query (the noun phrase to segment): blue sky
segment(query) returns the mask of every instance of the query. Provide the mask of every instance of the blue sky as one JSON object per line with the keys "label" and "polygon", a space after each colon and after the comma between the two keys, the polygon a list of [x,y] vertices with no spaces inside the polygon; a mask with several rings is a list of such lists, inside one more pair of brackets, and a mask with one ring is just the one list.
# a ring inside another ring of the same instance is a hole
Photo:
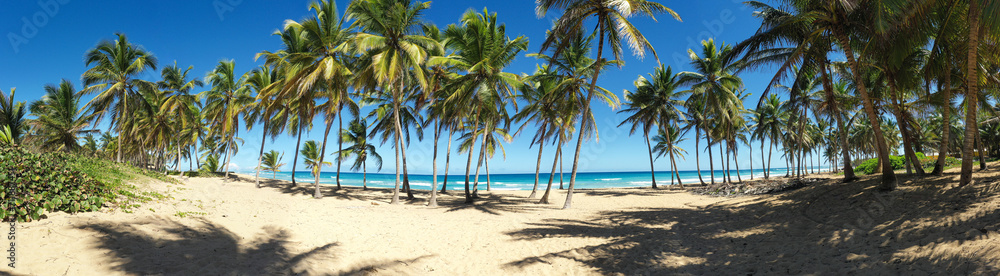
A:
{"label": "blue sky", "polygon": [[[307,10],[309,1],[195,0],[161,1],[122,1],[43,0],[6,2],[0,13],[0,31],[6,39],[0,45],[0,89],[17,88],[16,101],[33,101],[43,96],[43,85],[69,79],[81,90],[80,76],[86,69],[83,60],[84,53],[102,40],[113,40],[115,31],[127,34],[130,40],[155,54],[161,68],[175,62],[182,67],[193,66],[193,74],[203,78],[220,60],[235,59],[238,71],[245,72],[263,63],[252,58],[263,50],[275,51],[281,48],[280,40],[271,34],[287,19],[300,20],[312,14]],[[700,47],[700,40],[711,38],[733,44],[751,35],[759,25],[759,21],[751,16],[752,11],[737,0],[661,1],[681,15],[683,22],[679,22],[666,15],[658,17],[659,23],[644,17],[632,20],[654,46],[662,62],[678,71],[688,70],[687,49]],[[594,104],[601,140],[584,142],[580,171],[641,171],[650,169],[641,133],[630,137],[627,126],[616,127],[623,117],[607,106]],[[527,36],[530,42],[528,53],[537,51],[555,13],[539,19],[534,12],[534,1],[433,0],[423,19],[443,27],[457,22],[463,12],[469,9],[497,12],[499,21],[506,23],[508,36]],[[505,146],[506,159],[498,155],[490,162],[493,173],[534,172],[538,147],[528,148],[533,131],[525,131]],[[628,54],[623,67],[603,71],[598,84],[623,97],[623,90],[634,88],[633,82],[638,76],[650,73],[657,64],[651,55],[641,61]],[[261,142],[259,127],[241,134],[244,143],[233,161],[234,170],[244,171],[254,167]],[[407,148],[411,173],[429,173],[431,169],[432,139],[412,144]],[[745,104],[752,109],[774,72],[770,67],[742,74],[747,90],[753,94]],[[282,136],[273,141],[267,139],[264,150],[276,149],[285,153],[286,170],[290,170],[295,141],[294,137]],[[696,169],[692,131],[687,140],[680,145],[688,151],[688,157],[677,164],[680,170]],[[522,55],[506,70],[515,73],[531,73],[538,61]],[[387,145],[378,148],[385,159],[383,172],[391,173],[394,165],[392,148]],[[451,172],[459,173],[466,157],[453,151]],[[740,168],[749,168],[747,147],[740,149]],[[304,139],[322,140],[322,127],[316,127]],[[657,170],[667,170],[669,159],[663,158],[656,161]],[[755,167],[759,168],[759,143],[753,143]],[[564,150],[569,161],[576,142],[565,145]],[[551,162],[553,156],[550,145],[543,158],[543,164]],[[775,167],[783,167],[784,162],[775,153],[773,163]],[[157,80],[159,71],[147,73],[146,79]],[[702,169],[708,168],[707,154],[702,152]],[[336,151],[336,143],[329,143],[327,152]],[[341,10],[346,7],[348,1],[338,0]],[[107,123],[97,126],[107,131]],[[439,163],[443,166],[444,148]]]}

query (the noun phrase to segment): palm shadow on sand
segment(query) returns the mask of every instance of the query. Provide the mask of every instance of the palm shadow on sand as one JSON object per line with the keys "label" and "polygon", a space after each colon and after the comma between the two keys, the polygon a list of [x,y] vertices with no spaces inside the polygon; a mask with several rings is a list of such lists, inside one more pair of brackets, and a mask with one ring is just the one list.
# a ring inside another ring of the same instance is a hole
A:
{"label": "palm shadow on sand", "polygon": [[[985,229],[1000,226],[1000,212],[988,212],[972,217],[961,217],[965,210],[1000,200],[1000,180],[984,179],[974,188],[944,190],[937,184],[957,175],[947,175],[938,179],[925,178],[916,184],[907,177],[901,177],[902,191],[885,194],[873,192],[878,179],[870,176],[859,182],[844,184],[831,180],[796,190],[769,196],[773,198],[736,204],[722,203],[697,209],[675,208],[646,208],[603,212],[589,218],[573,219],[550,219],[506,234],[516,240],[558,239],[564,237],[592,237],[609,239],[607,243],[534,256],[503,264],[507,268],[515,269],[536,265],[547,265],[558,259],[572,260],[593,268],[603,274],[615,273],[660,275],[691,274],[765,275],[774,274],[817,274],[859,272],[863,274],[910,274],[919,272],[997,275],[1000,271],[1000,244],[977,245],[971,250],[953,250],[964,242],[1000,239],[1000,233]],[[921,247],[925,252],[933,250],[934,254],[912,255],[907,253]],[[947,223],[932,223],[944,218]]]}
{"label": "palm shadow on sand", "polygon": [[[96,247],[107,251],[113,269],[129,274],[144,275],[267,275],[315,274],[311,270],[337,260],[336,248],[339,244],[335,242],[295,253],[295,242],[289,241],[290,231],[274,226],[266,226],[252,238],[245,238],[215,223],[202,219],[195,219],[185,223],[163,218],[149,218],[125,224],[107,222],[84,225],[77,228],[94,232],[99,241]],[[343,275],[359,275],[417,261],[427,256],[407,260],[375,261],[355,265],[335,273]]]}

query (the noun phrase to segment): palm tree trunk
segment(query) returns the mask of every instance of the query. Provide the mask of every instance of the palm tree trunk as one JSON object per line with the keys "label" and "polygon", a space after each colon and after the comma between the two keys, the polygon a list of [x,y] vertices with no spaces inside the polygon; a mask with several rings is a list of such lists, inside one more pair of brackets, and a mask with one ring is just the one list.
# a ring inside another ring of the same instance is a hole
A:
{"label": "palm tree trunk", "polygon": [[978,82],[978,53],[980,30],[980,22],[981,10],[979,0],[969,1],[969,9],[968,16],[970,23],[967,59],[966,81],[967,91],[965,95],[966,101],[966,126],[963,149],[962,166],[959,186],[964,186],[975,182],[972,178],[973,154],[973,150],[975,137],[978,132],[977,111],[978,103],[977,103],[979,91]]}
{"label": "palm tree trunk", "polygon": [[[556,170],[556,165],[560,163],[561,156],[561,151],[556,151],[556,155],[554,159],[546,189],[542,197],[539,202],[539,204],[549,204],[549,197],[552,186],[553,186],[554,174]],[[561,137],[557,145],[560,149],[562,146],[562,142]]]}
{"label": "palm tree trunk", "polygon": [[[585,126],[590,118],[590,104],[593,93],[597,88],[596,84],[601,70],[601,66],[596,66],[594,69],[594,74],[591,81],[590,88],[587,92],[586,101],[580,104],[582,114],[579,134],[577,138],[577,145],[575,151],[571,173],[570,181],[566,198],[563,209],[568,209],[572,207],[572,197],[575,186],[575,182],[578,170],[580,152],[581,152]],[[596,57],[597,62],[604,60],[602,56],[603,52],[605,36],[605,31],[606,27],[603,23],[599,23],[599,45]]]}
{"label": "palm tree trunk", "polygon": [[[644,132],[644,138],[646,142],[647,146],[650,163],[651,173],[652,183],[652,187],[653,189],[657,189],[657,184],[655,178],[655,172],[654,163],[650,142],[648,136],[648,132]],[[536,177],[536,183],[537,181],[537,175]],[[539,155],[539,159],[540,157],[542,155]],[[540,158],[539,161],[540,163]]]}
{"label": "palm tree trunk", "polygon": [[491,191],[491,182],[489,168],[489,159],[487,158],[484,162],[486,175],[487,191]]}
{"label": "palm tree trunk", "polygon": [[753,168],[753,162],[752,157],[753,159],[752,149],[752,145],[749,145],[753,142],[750,139],[750,143],[748,143],[749,154],[748,155],[750,158],[750,163],[749,161],[750,167],[750,179],[753,180],[754,173]]}
{"label": "palm tree trunk", "polygon": [[699,143],[701,138],[700,132],[700,128],[696,127],[695,126],[696,134],[695,140],[696,146],[695,150],[696,156],[696,166],[699,178],[700,184],[703,186],[707,185],[706,184],[703,179],[700,168],[700,147]]}
{"label": "palm tree trunk", "polygon": [[916,157],[911,140],[912,136],[909,131],[908,122],[903,113],[904,112],[900,107],[900,103],[896,94],[895,94],[898,90],[890,82],[890,95],[893,109],[904,145],[904,153],[906,162],[907,172],[909,174],[913,166],[918,176],[923,176],[925,172],[920,164],[920,160]]}
{"label": "palm tree trunk", "polygon": [[228,140],[227,145],[227,150],[226,148],[227,153],[224,178],[224,181],[227,182],[229,181],[229,168],[230,160],[232,157],[232,153],[231,146],[233,138],[231,136]]}
{"label": "palm tree trunk", "polygon": [[297,139],[296,148],[294,153],[293,164],[291,175],[292,181],[292,187],[297,187],[296,181],[295,177],[298,158],[301,142],[302,135],[302,131],[301,118],[300,120],[299,129],[297,133]]}
{"label": "palm tree trunk", "polygon": [[[398,95],[393,95],[394,112],[393,112],[395,128],[396,148],[396,158],[395,185],[392,199],[390,204],[400,204],[399,198],[400,178],[400,152],[402,149],[403,144],[402,140],[401,123],[399,115],[400,111],[399,99]],[[399,89],[396,93],[402,93],[403,87],[403,82],[399,80]]]}
{"label": "palm tree trunk", "polygon": [[736,173],[738,181],[742,184],[742,180],[740,175],[740,171],[738,159],[738,147],[734,147],[733,150],[733,157],[737,173]]}
{"label": "palm tree trunk", "polygon": [[732,183],[729,167],[731,165],[729,162],[729,151],[725,149],[723,149],[723,143],[720,143],[726,141],[722,139],[719,144],[719,148],[720,154],[724,159],[722,163],[723,167],[723,178],[724,176],[723,182],[726,183]]}
{"label": "palm tree trunk", "polygon": [[[844,177],[843,182],[846,183],[859,179],[855,174],[851,161],[849,149],[847,130],[845,127],[842,114],[831,107],[830,116],[834,117],[837,124],[841,147],[841,154],[843,159],[844,173]],[[826,96],[829,102],[836,103],[832,85],[828,71],[829,68],[824,61],[824,68],[820,70],[823,78],[822,82]]]}
{"label": "palm tree trunk", "polygon": [[[484,132],[483,138],[481,142],[480,154],[477,162],[477,166],[475,172],[475,176],[473,188],[472,193],[473,198],[479,198],[478,193],[478,181],[480,173],[480,168],[482,167],[486,153],[486,146],[487,134]],[[471,145],[470,146],[470,150],[472,150]]]}
{"label": "palm tree trunk", "polygon": [[769,178],[769,168],[765,166],[765,157],[764,146],[765,142],[763,138],[762,137],[760,146],[761,164],[762,162],[761,167],[763,171],[764,174],[764,178],[767,179]]}
{"label": "palm tree trunk", "polygon": [[986,153],[985,145],[984,144],[981,137],[981,132],[979,132],[977,127],[976,135],[977,143],[978,147],[977,148],[979,152],[980,170],[984,170],[987,168],[985,159]]}
{"label": "palm tree trunk", "polygon": [[263,132],[261,145],[260,148],[258,160],[258,164],[256,168],[255,179],[256,184],[256,188],[261,188],[259,175],[260,175],[262,160],[264,149],[264,147],[267,135],[267,131],[269,123],[270,118],[266,118],[262,132]]}
{"label": "palm tree trunk", "polygon": [[[405,146],[401,150],[402,161],[403,175],[403,186],[407,195],[407,200],[411,200],[415,199],[411,189],[408,177],[408,172],[407,161],[405,153]],[[405,144],[401,140],[400,145],[402,146]]]}
{"label": "palm tree trunk", "polygon": [[[473,140],[470,144],[466,169],[465,178],[465,195],[466,199],[465,203],[470,204],[474,202],[474,199],[470,191],[470,187],[469,183],[470,179],[470,173],[472,160],[473,150],[474,152],[472,145],[474,145],[478,138],[477,134],[473,133]],[[479,123],[479,111],[477,111],[475,117],[473,126],[478,125]]]}
{"label": "palm tree trunk", "polygon": [[564,175],[563,166],[564,164],[562,158],[563,157],[562,152],[562,147],[560,147],[558,156],[559,156],[558,160],[559,164],[560,184],[559,190],[560,188],[560,190],[564,189],[564,181],[563,177]]}
{"label": "palm tree trunk", "polygon": [[[538,190],[539,179],[540,167],[542,159],[542,155],[544,146],[544,138],[539,140],[543,140],[538,143],[539,147],[538,155],[536,163],[536,169],[534,183],[531,193],[528,198],[531,199],[536,198],[537,188]],[[542,127],[540,137],[545,137],[545,133],[546,129]],[[648,146],[648,139],[647,144]]]}
{"label": "palm tree trunk", "polygon": [[[338,105],[337,117],[339,126],[337,135],[338,147],[338,153],[343,150],[342,145],[342,135],[343,131],[342,116],[341,118],[343,105],[344,104],[340,103]],[[340,181],[341,173],[341,166],[342,160],[338,155],[337,161],[336,182],[337,186],[337,190],[341,189],[341,179]]]}
{"label": "palm tree trunk", "polygon": [[[854,55],[853,49],[847,36],[843,26],[837,26],[836,30],[836,35],[844,52],[850,66],[853,79],[861,96],[865,112],[871,123],[875,138],[875,146],[880,160],[888,160],[889,153],[883,133],[881,129],[881,124],[877,114],[875,111],[873,102],[868,94],[868,90],[864,82],[859,76],[861,71]],[[891,191],[897,188],[897,180],[889,162],[881,162],[883,171],[881,181],[878,190],[883,191]]]}
{"label": "palm tree trunk", "polygon": [[434,142],[432,158],[432,182],[430,192],[430,197],[428,201],[428,207],[437,207],[437,161],[436,163],[438,152],[438,143],[440,135],[440,130],[441,126],[440,119],[435,120],[434,134]]}
{"label": "palm tree trunk", "polygon": [[708,149],[709,157],[710,170],[711,180],[711,184],[714,185],[715,183],[715,176],[714,163],[711,142],[711,136],[707,129],[706,131],[707,149]]}
{"label": "palm tree trunk", "polygon": [[328,138],[329,132],[332,127],[332,120],[327,119],[327,124],[325,129],[320,151],[320,155],[318,159],[318,163],[315,165],[320,169],[316,169],[315,180],[314,187],[315,185],[314,196],[315,199],[321,199],[323,196],[320,189],[320,180],[321,172],[324,161],[325,154],[325,150]]}
{"label": "palm tree trunk", "polygon": [[451,144],[454,131],[453,129],[449,129],[449,133],[447,150],[446,155],[446,164],[444,173],[444,177],[441,190],[441,193],[447,193],[447,182],[449,174],[450,162]]}
{"label": "palm tree trunk", "polygon": [[367,176],[366,163],[362,163],[363,171],[363,190],[367,190]]}
{"label": "palm tree trunk", "polygon": [[[935,166],[931,174],[938,176],[943,175],[943,170],[949,149],[951,130],[950,126],[951,106],[951,63],[946,61],[946,65],[944,81],[944,87],[942,90],[944,102],[945,103],[942,112],[942,131],[941,142],[939,151]],[[945,52],[947,52],[947,48],[945,48]]]}

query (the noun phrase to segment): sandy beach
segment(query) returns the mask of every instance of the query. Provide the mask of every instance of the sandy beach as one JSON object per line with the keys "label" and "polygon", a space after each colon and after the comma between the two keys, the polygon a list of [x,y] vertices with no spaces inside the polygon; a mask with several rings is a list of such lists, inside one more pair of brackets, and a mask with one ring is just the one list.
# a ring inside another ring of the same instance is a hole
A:
{"label": "sandy beach", "polygon": [[889,193],[872,192],[877,176],[865,176],[863,181],[847,184],[827,179],[797,190],[762,196],[718,197],[695,195],[683,190],[621,189],[580,190],[575,197],[573,210],[559,210],[565,191],[555,191],[553,205],[539,205],[525,198],[530,191],[483,192],[484,197],[474,205],[463,204],[461,194],[443,195],[440,208],[428,208],[420,198],[402,205],[389,205],[389,190],[324,189],[325,199],[313,200],[310,187],[292,188],[285,182],[270,180],[260,190],[243,174],[240,181],[227,182],[214,178],[190,178],[177,184],[150,182],[142,185],[170,197],[143,205],[130,213],[107,210],[81,214],[50,213],[44,220],[16,225],[17,255],[16,270],[5,266],[0,272],[21,275],[258,275],[262,274],[349,275],[747,275],[801,274],[837,275],[862,274],[953,274],[997,275],[1000,271],[1000,174],[993,163],[992,169],[977,174],[977,185],[959,189],[942,183],[956,183],[957,171],[916,182],[902,175],[900,190]]}

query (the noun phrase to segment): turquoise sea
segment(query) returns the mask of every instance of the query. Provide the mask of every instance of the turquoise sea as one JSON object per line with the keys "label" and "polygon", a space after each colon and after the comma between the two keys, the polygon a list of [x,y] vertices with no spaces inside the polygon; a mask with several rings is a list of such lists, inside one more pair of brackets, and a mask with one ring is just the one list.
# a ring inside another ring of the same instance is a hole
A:
{"label": "turquoise sea", "polygon": [[[650,171],[640,172],[581,172],[577,174],[577,181],[576,188],[606,188],[639,187],[651,186]],[[525,174],[491,174],[490,178],[492,189],[503,190],[531,190],[534,183],[534,173]],[[394,187],[395,175],[382,173],[368,173],[367,178],[368,187],[389,188]],[[424,190],[431,189],[432,175],[416,174],[410,174],[410,183],[413,189]],[[362,173],[341,172],[341,185],[362,187]],[[459,175],[449,175],[447,180],[448,190],[464,190],[464,175]],[[680,177],[684,184],[694,184],[699,183],[697,171],[680,171]],[[659,185],[671,185],[670,171],[657,171],[655,177]],[[300,171],[293,174],[297,182],[312,183],[314,178],[309,171]],[[336,172],[322,172],[320,176],[320,184],[336,184]],[[290,181],[293,177],[291,172],[278,172],[275,178]],[[786,168],[771,168],[771,176],[785,176]],[[540,190],[547,184],[549,173],[541,173],[539,177]],[[738,172],[744,180],[750,179],[751,170],[742,170]],[[706,183],[710,182],[710,175],[708,170],[702,170],[702,177]],[[554,189],[559,187],[559,173],[555,173],[553,184]],[[479,179],[479,185],[486,186],[486,175],[481,173]],[[753,177],[763,177],[763,170],[759,169],[752,171]],[[563,175],[563,182],[568,186],[570,174],[566,171]],[[444,174],[438,174],[438,188],[444,181]],[[716,170],[716,182],[721,181],[722,171]],[[271,178],[273,173],[261,172],[261,177]],[[475,179],[474,173],[470,178],[470,185]],[[733,180],[736,181],[736,171],[733,169]],[[823,167],[824,172],[829,168]]]}

